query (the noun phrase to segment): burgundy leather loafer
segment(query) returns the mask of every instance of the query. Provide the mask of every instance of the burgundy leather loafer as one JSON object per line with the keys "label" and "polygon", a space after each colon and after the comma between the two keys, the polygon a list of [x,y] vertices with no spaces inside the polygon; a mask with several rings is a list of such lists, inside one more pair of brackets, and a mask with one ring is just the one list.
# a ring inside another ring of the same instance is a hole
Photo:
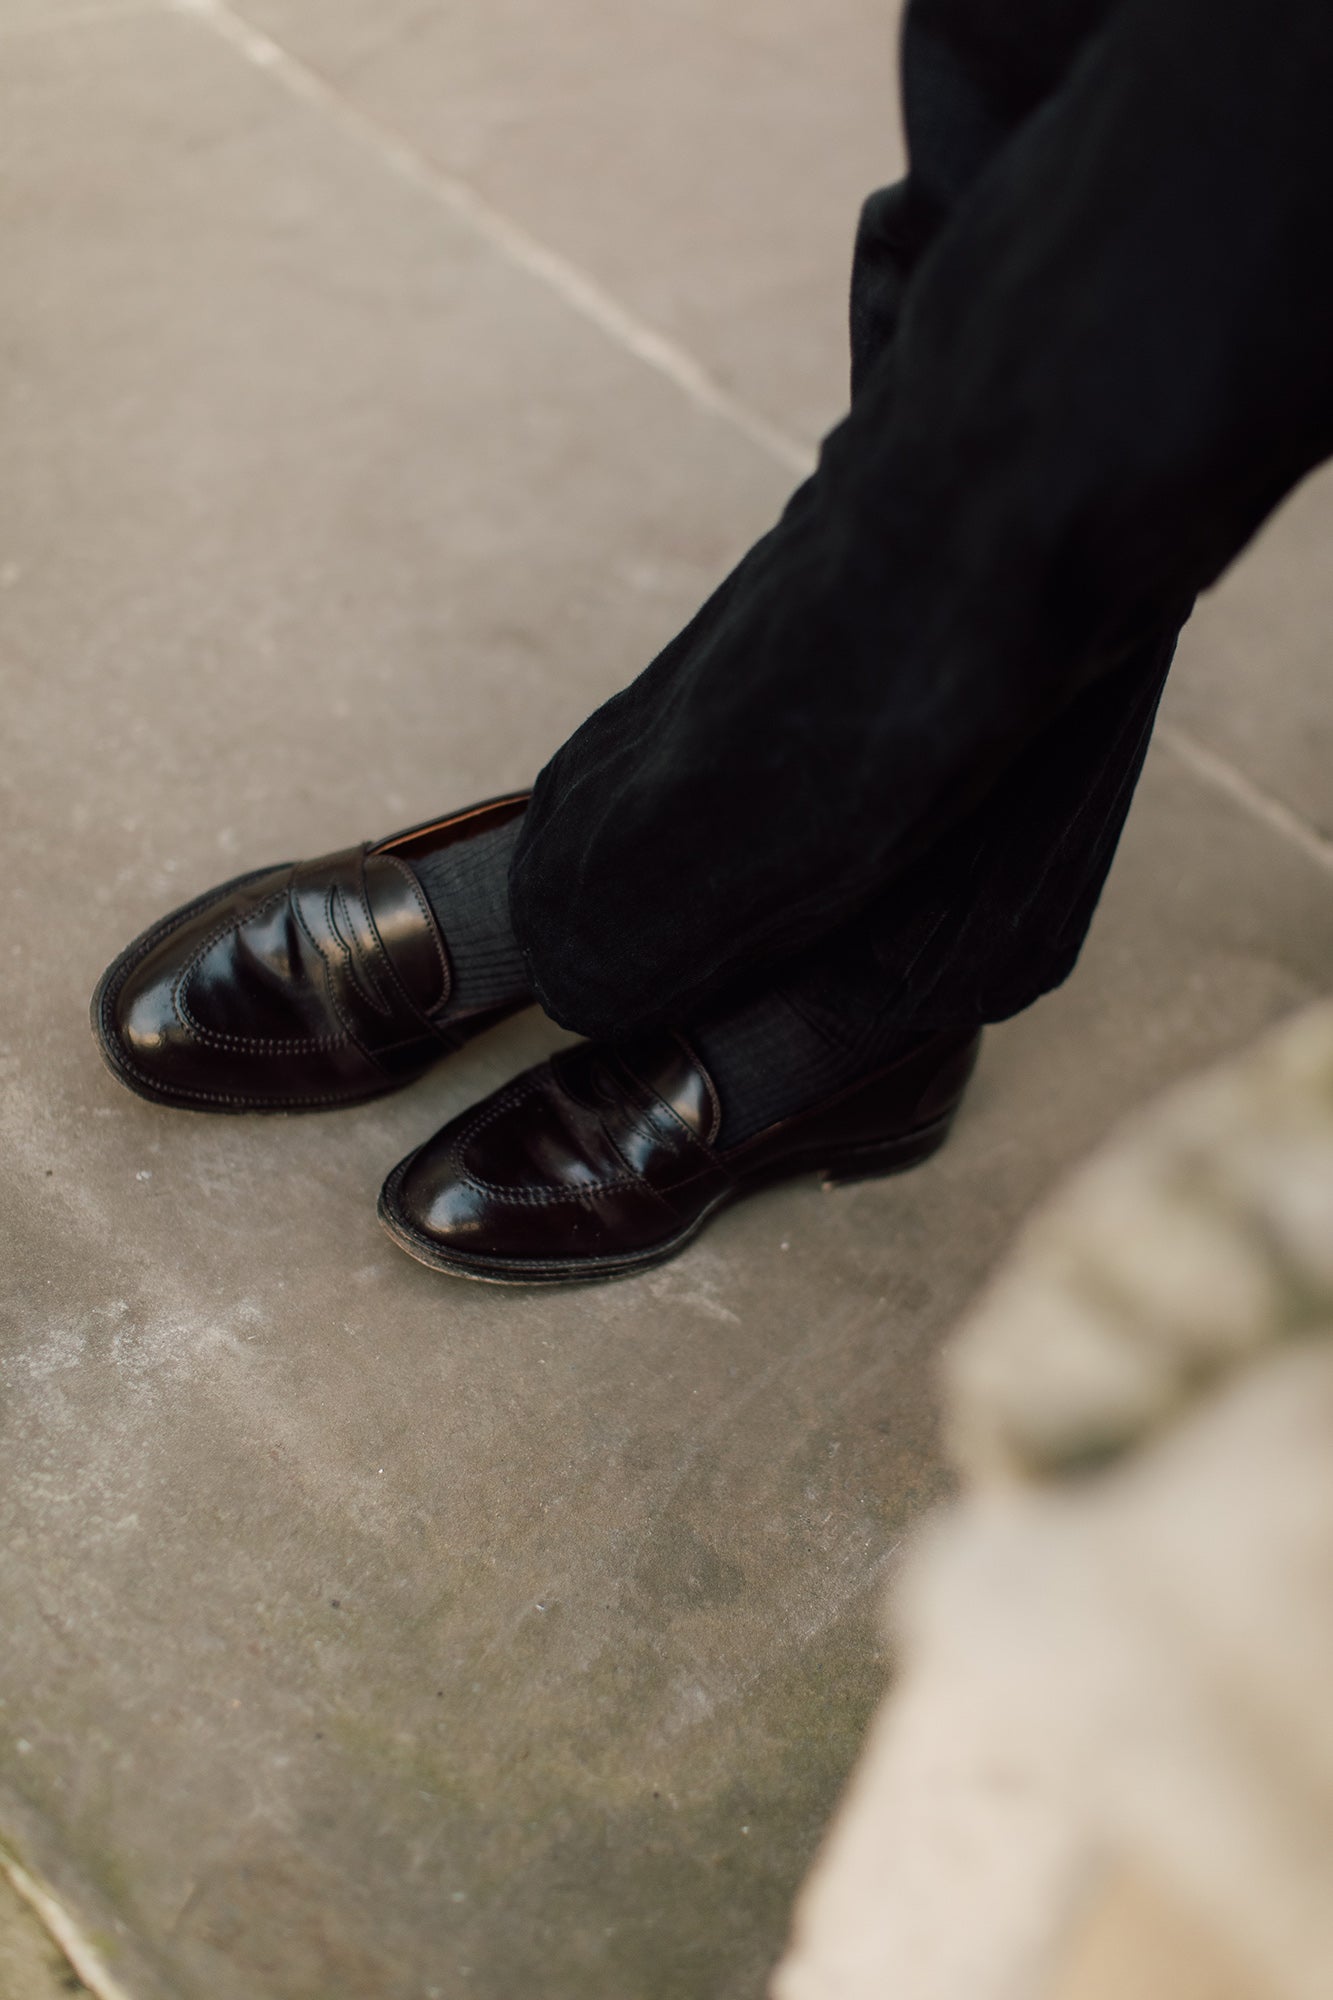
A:
{"label": "burgundy leather loafer", "polygon": [[764,1184],[806,1172],[820,1172],[828,1184],[903,1170],[924,1160],[943,1143],[976,1060],[981,1036],[972,1032],[931,1034],[915,1040],[896,1061],[834,1097],[724,1152],[713,1146],[720,1116],[715,1087],[685,1040],[664,1029],[621,1047],[585,1042],[554,1056],[456,1119],[393,1170],[381,1193],[379,1216],[394,1239],[416,1259],[442,1271],[501,1284],[556,1284],[627,1275],[672,1257],[726,1204]]}
{"label": "burgundy leather loafer", "polygon": [[139,1095],[165,1105],[216,1112],[271,1111],[338,1106],[369,1098],[411,1082],[436,1060],[516,1008],[505,1007],[463,1018],[449,1010],[451,976],[446,943],[407,859],[503,824],[526,809],[527,795],[495,799],[382,840],[309,861],[271,866],[224,883],[170,914],[132,943],[104,973],[92,1001],[92,1024],[103,1055],[117,1077]]}

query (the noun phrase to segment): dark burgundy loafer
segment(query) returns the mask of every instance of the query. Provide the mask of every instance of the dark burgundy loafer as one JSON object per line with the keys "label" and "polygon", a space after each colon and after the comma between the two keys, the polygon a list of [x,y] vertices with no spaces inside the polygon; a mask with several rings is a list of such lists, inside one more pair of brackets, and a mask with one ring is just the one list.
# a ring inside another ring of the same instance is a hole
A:
{"label": "dark burgundy loafer", "polygon": [[104,973],[92,1001],[92,1026],[113,1073],[135,1093],[164,1105],[217,1112],[268,1111],[329,1107],[357,1102],[397,1088],[516,1007],[460,1017],[449,1009],[451,975],[446,943],[407,859],[496,827],[524,812],[526,793],[493,800],[381,840],[309,861],[271,866],[224,883],[170,914],[132,943]]}
{"label": "dark burgundy loafer", "polygon": [[841,1093],[727,1151],[714,1148],[720,1113],[714,1086],[685,1040],[664,1029],[621,1047],[585,1042],[554,1056],[456,1119],[393,1170],[380,1194],[379,1217],[395,1240],[421,1263],[469,1278],[508,1284],[554,1284],[622,1276],[662,1262],[680,1251],[723,1206],[767,1183],[814,1171],[831,1183],[904,1170],[924,1160],[943,1143],[976,1060],[981,1036],[971,1031],[915,1038],[896,1061]]}

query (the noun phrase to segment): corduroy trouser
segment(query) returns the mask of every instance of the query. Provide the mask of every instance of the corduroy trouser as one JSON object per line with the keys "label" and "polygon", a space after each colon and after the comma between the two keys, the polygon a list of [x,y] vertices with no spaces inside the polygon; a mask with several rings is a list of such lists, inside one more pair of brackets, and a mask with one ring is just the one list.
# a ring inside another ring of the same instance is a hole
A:
{"label": "corduroy trouser", "polygon": [[730,995],[793,977],[827,979],[830,998],[921,1029],[1004,1019],[1064,979],[1076,960],[1127,814],[1180,624],[1280,498],[1333,447],[1333,9],[1321,0],[911,0],[903,29],[902,77],[910,172],[865,205],[853,264],[851,409],[777,523],[642,675],[588,718],[540,774],[511,875],[511,909],[539,996],[553,1017],[584,1034],[615,1034],[657,1021],[688,1022]]}

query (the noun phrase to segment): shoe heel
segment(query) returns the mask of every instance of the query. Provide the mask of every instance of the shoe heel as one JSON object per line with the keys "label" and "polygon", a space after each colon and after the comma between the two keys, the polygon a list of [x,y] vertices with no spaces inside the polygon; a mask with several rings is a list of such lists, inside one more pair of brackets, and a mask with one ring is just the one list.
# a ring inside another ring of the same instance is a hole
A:
{"label": "shoe heel", "polygon": [[821,1176],[823,1188],[829,1190],[868,1179],[905,1171],[925,1161],[943,1145],[949,1134],[955,1116],[952,1112],[933,1123],[889,1140],[870,1142],[847,1147],[826,1160]]}

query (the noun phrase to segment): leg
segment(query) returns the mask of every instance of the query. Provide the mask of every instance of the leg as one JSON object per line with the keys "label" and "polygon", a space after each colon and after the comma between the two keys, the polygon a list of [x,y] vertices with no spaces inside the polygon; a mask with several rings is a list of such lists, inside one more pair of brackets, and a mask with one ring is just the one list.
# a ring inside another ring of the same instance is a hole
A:
{"label": "leg", "polygon": [[[507,877],[525,800],[516,797],[317,860],[260,869],[206,893],[157,923],[120,954],[99,985],[92,1012],[99,1045],[119,1080],[155,1102],[201,1110],[291,1109],[343,1103],[401,1086],[473,1032],[531,998],[527,970],[509,921]],[[867,207],[853,304],[856,366],[864,372],[888,342],[906,279],[948,199],[995,138],[997,92],[1007,76],[1037,77],[1041,62],[1003,63],[983,51],[942,66],[923,32],[920,157],[928,167],[902,196],[892,192]],[[747,596],[759,552],[716,595],[659,665],[685,664]],[[1019,116],[1027,97],[1006,99],[1007,116]],[[926,0],[918,14],[947,10],[947,0]]]}
{"label": "leg", "polygon": [[[662,1018],[691,1024],[563,1053],[450,1125],[388,1178],[380,1211],[392,1234],[422,1262],[472,1276],[525,1284],[624,1274],[676,1253],[724,1203],[776,1176],[817,1168],[833,1179],[913,1165],[941,1143],[967,1080],[979,1021],[1012,1012],[1067,972],[1090,917],[1138,774],[1179,620],[1299,473],[1333,450],[1333,282],[1312,252],[1333,172],[1323,101],[1333,74],[1333,24],[1289,1],[1125,0],[1056,92],[996,153],[937,228],[911,187],[874,205],[867,228],[898,254],[857,315],[881,349],[858,368],[855,406],[782,519],[665,656],[578,732],[540,779],[511,874],[511,906],[541,997],[567,1023],[609,1035]],[[736,1074],[758,1041],[761,1106],[736,1119],[715,1086],[718,1051]],[[917,26],[952,11],[939,0],[912,13]]]}
{"label": "leg", "polygon": [[732,989],[685,1030],[718,1088],[723,1110],[719,1142],[738,1145],[775,1120],[789,1118],[879,1067],[912,1038],[931,1032],[972,1030],[1019,1012],[1072,971],[1114,853],[1148,744],[1174,641],[1170,636],[1098,683],[1033,741],[987,799],[861,915],[761,980]]}
{"label": "leg", "polygon": [[[1068,75],[962,191],[926,175],[884,222],[906,240],[899,297],[875,302],[872,324],[898,321],[895,337],[860,373],[853,413],[826,443],[818,472],[696,622],[634,685],[591,718],[541,775],[511,877],[513,915],[541,998],[566,1024],[598,1033],[695,1014],[741,977],[775,966],[895,895],[939,911],[938,882],[955,892],[961,840],[981,841],[984,805],[1038,738],[1058,756],[1063,722],[1090,778],[1102,769],[1078,698],[1115,678],[1137,714],[1154,700],[1170,639],[1198,589],[1214,578],[1292,482],[1333,448],[1333,285],[1316,255],[1333,154],[1324,105],[1333,74],[1333,21],[1292,1],[1127,0],[1088,39]],[[1129,730],[1098,783],[1111,817],[1096,825],[1057,781],[1054,819],[1017,836],[991,884],[1017,895],[1023,935],[1050,940],[1048,962],[1005,973],[1007,1011],[1053,980],[1090,908],[1141,753]],[[939,4],[913,10],[907,46],[934,85],[942,69]],[[1043,875],[1040,908],[1016,866],[1024,851],[1062,855]],[[991,933],[1004,942],[1007,911],[990,904]]]}

